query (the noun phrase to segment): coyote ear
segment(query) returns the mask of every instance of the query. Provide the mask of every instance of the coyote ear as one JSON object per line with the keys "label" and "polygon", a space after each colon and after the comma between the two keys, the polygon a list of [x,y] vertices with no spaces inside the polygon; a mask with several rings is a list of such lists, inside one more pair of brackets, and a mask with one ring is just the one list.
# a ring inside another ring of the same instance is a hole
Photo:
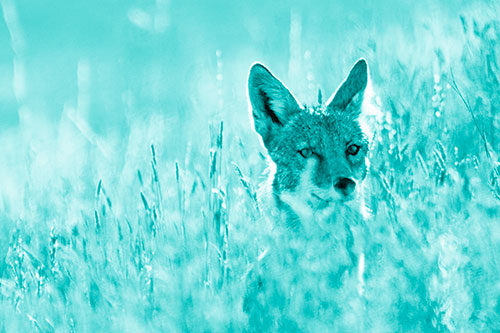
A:
{"label": "coyote ear", "polygon": [[273,76],[267,68],[261,64],[257,63],[251,67],[248,82],[248,89],[255,129],[261,136],[266,149],[273,133],[276,129],[282,126],[289,120],[290,116],[300,110],[300,106],[296,100],[290,92],[277,78]]}
{"label": "coyote ear", "polygon": [[327,103],[327,108],[329,111],[340,110],[357,110],[359,113],[359,108],[363,100],[363,95],[368,83],[368,67],[365,59],[360,59],[352,68],[348,76],[332,96]]}

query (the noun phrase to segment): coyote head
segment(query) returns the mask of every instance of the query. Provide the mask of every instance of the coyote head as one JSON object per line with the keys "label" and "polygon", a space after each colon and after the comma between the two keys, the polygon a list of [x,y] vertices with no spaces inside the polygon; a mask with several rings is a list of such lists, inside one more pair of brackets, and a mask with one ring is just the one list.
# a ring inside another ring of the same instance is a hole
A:
{"label": "coyote head", "polygon": [[249,96],[255,128],[276,167],[272,186],[274,195],[278,202],[287,205],[296,212],[302,208],[315,213],[340,202],[345,202],[356,198],[360,185],[367,173],[368,133],[363,132],[360,120],[362,113],[361,107],[368,81],[368,68],[365,59],[360,59],[353,67],[345,80],[325,105],[319,105],[312,107],[302,107],[288,89],[262,65],[257,63],[251,67],[248,80]]}

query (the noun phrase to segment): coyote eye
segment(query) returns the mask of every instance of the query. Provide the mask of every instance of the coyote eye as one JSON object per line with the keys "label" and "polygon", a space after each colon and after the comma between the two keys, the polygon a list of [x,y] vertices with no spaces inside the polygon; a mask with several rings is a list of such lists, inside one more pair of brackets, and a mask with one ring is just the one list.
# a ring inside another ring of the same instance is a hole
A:
{"label": "coyote eye", "polygon": [[346,152],[348,152],[346,153],[353,156],[357,155],[360,149],[360,146],[353,144],[348,147]]}
{"label": "coyote eye", "polygon": [[306,148],[302,149],[298,151],[301,156],[305,158],[309,158],[312,154],[313,153],[311,149],[309,148]]}

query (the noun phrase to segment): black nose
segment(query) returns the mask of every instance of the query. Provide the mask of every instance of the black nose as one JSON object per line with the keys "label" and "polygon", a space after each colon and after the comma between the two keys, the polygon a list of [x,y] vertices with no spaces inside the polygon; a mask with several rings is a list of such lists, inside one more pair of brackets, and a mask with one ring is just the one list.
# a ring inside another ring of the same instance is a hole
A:
{"label": "black nose", "polygon": [[344,196],[347,196],[351,194],[354,190],[356,185],[354,181],[348,178],[339,178],[335,184],[334,186],[336,190]]}

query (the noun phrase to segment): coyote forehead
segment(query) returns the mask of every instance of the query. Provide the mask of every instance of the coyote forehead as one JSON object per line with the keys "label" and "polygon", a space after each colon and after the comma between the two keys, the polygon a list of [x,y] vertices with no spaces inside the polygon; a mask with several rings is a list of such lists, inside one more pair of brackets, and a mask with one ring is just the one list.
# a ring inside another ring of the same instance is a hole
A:
{"label": "coyote forehead", "polygon": [[255,129],[260,136],[263,144],[276,167],[272,184],[273,194],[279,206],[284,207],[302,215],[312,215],[316,212],[324,212],[337,203],[349,201],[357,197],[358,190],[367,173],[368,135],[363,129],[360,123],[364,93],[368,83],[368,68],[365,60],[361,59],[353,67],[345,80],[325,105],[306,107],[301,106],[287,88],[261,64],[255,64],[251,67],[249,77],[249,96]]}

